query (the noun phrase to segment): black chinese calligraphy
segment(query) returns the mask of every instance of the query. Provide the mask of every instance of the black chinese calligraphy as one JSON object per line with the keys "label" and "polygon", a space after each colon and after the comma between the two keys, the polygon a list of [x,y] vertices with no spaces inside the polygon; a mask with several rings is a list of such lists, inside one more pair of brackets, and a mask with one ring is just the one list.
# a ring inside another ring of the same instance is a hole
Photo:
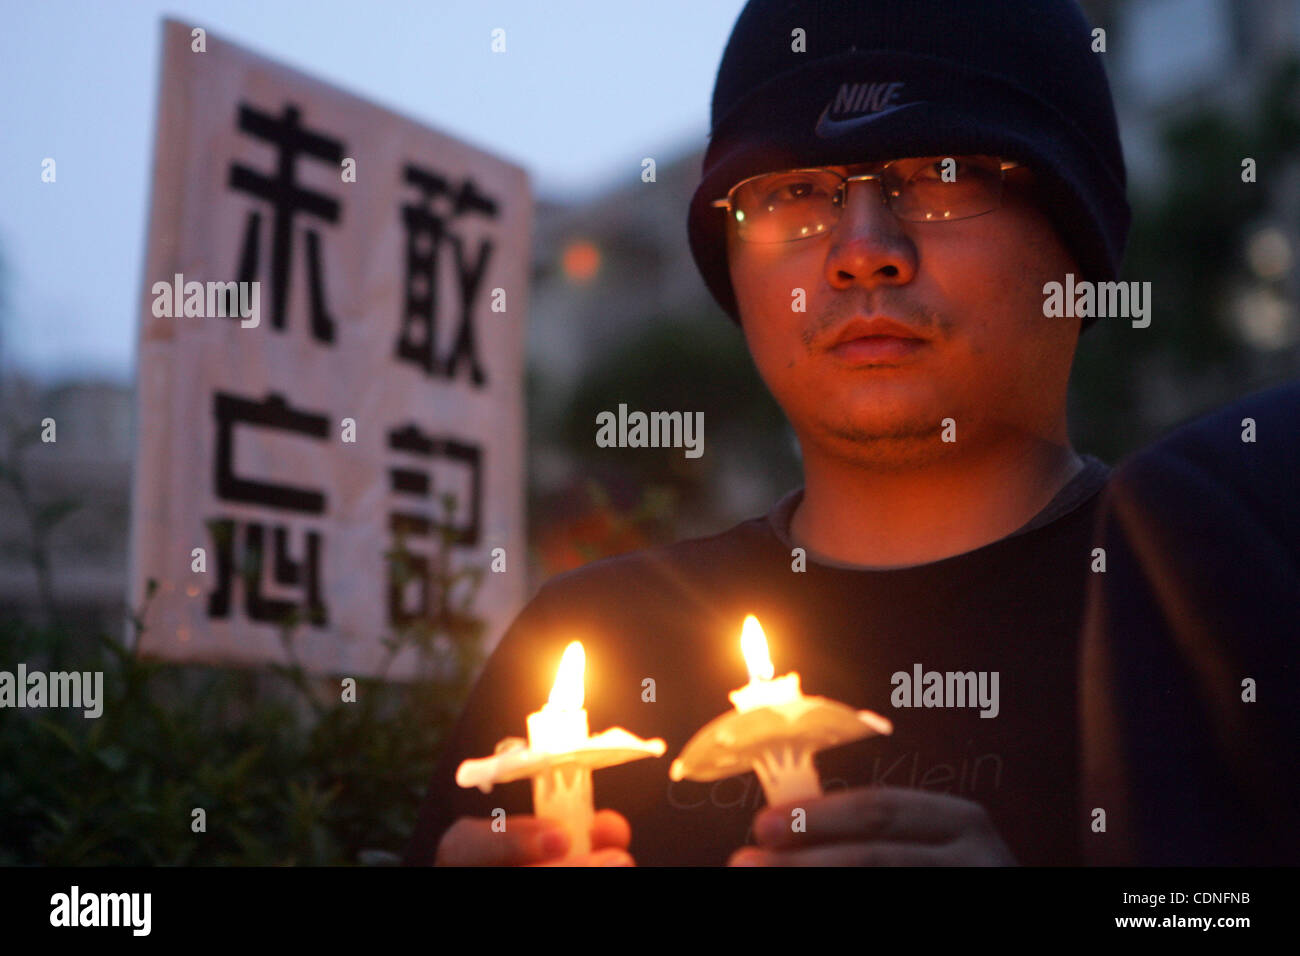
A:
{"label": "black chinese calligraphy", "polygon": [[[429,539],[435,534],[443,535],[449,544],[471,547],[479,542],[481,530],[481,450],[478,446],[449,438],[428,435],[412,424],[388,432],[388,446],[393,452],[426,460],[422,462],[392,466],[389,471],[391,491],[415,499],[408,508],[390,513],[390,530],[405,550],[405,537]],[[432,614],[429,557],[421,553],[406,553],[401,571],[390,565],[389,582],[389,616],[391,625],[403,627]],[[453,515],[436,516],[432,512],[434,484],[431,471],[436,466],[448,486],[454,481],[465,491],[461,496],[460,521]],[[405,577],[418,583],[415,607],[407,607],[403,599]]]}
{"label": "black chinese calligraphy", "polygon": [[[497,218],[498,203],[478,190],[472,179],[467,179],[455,190],[444,177],[413,165],[405,166],[405,181],[419,190],[421,200],[401,206],[402,220],[406,233],[406,280],[401,329],[395,350],[396,358],[417,364],[430,376],[453,380],[463,366],[467,371],[469,380],[475,387],[484,387],[488,380],[478,355],[473,314],[494,245],[490,239],[484,239],[470,260],[465,241],[451,230],[453,221],[470,213]],[[440,254],[448,247],[452,250],[460,308],[459,323],[451,345],[444,356],[438,354],[440,302],[437,278]]]}
{"label": "black chinese calligraphy", "polygon": [[[289,556],[289,526],[219,516],[207,522],[216,550],[217,586],[208,599],[208,616],[221,619],[232,615],[232,588],[237,577],[244,581],[245,612],[249,620],[277,624],[300,612],[315,626],[325,626],[329,619],[320,584],[324,537],[319,529],[303,529],[306,552],[300,561]],[[320,490],[242,477],[236,472],[234,458],[234,431],[237,425],[274,429],[325,441],[328,435],[327,417],[291,408],[282,396],[274,393],[261,402],[218,391],[214,396],[213,411],[215,420],[214,483],[216,496],[224,501],[259,505],[265,508],[319,516],[325,513],[328,498]],[[262,593],[266,528],[273,532],[272,580],[277,587],[303,588],[302,601],[270,598]]]}
{"label": "black chinese calligraphy", "polygon": [[[286,308],[292,259],[295,215],[306,215],[334,225],[340,221],[340,204],[336,199],[298,184],[295,170],[300,155],[338,165],[345,149],[341,141],[300,126],[300,110],[289,104],[278,117],[241,103],[238,112],[238,129],[277,148],[276,172],[269,176],[236,162],[230,167],[229,187],[271,204],[271,258],[272,328],[282,332],[286,325]],[[306,237],[312,336],[319,341],[333,344],[336,326],[326,307],[320,253],[320,238],[316,229],[307,228]],[[253,281],[259,270],[262,212],[252,209],[248,217],[239,264],[239,281]]]}

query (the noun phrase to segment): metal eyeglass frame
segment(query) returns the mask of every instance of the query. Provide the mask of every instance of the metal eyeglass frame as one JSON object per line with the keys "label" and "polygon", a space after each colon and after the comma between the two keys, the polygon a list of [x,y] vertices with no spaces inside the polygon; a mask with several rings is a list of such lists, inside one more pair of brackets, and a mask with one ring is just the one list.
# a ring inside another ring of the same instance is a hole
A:
{"label": "metal eyeglass frame", "polygon": [[[902,157],[880,164],[854,164],[859,165],[880,166],[875,172],[844,176],[837,174],[841,181],[836,190],[837,198],[846,195],[847,185],[852,182],[875,180],[881,181],[881,200],[893,213],[893,208],[884,190],[882,174],[895,163],[918,157]],[[828,167],[804,167],[759,173],[744,179],[732,186],[725,197],[713,201],[710,205],[715,208],[723,208],[731,212],[733,208],[732,197],[739,188],[752,181],[766,176],[790,174],[802,172],[834,172]],[[1001,160],[999,165],[1000,181],[1005,182],[1005,172],[1010,169],[1022,167],[1023,163],[1011,160]],[[809,236],[798,236],[776,242],[792,242],[826,233],[816,233]],[[939,219],[935,220],[914,220],[918,222],[942,222],[961,221],[950,219]],[[985,213],[960,218],[974,218]]]}

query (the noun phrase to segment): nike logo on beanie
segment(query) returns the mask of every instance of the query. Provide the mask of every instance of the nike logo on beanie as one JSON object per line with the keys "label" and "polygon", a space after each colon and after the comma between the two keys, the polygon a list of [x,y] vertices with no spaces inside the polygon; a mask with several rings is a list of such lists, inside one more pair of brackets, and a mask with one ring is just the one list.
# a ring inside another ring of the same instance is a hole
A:
{"label": "nike logo on beanie", "polygon": [[[815,128],[816,135],[823,138],[839,136],[862,125],[866,122],[899,109],[901,105],[896,105],[904,85],[901,81],[858,83],[842,83],[836,93],[826,105],[818,119]],[[838,118],[831,118],[834,113]]]}

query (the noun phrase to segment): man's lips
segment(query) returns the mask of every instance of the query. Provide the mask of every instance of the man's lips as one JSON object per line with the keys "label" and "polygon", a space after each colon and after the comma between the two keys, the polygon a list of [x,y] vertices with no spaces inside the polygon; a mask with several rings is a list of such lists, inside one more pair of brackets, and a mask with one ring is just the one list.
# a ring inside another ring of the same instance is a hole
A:
{"label": "man's lips", "polygon": [[893,362],[913,355],[930,345],[928,341],[908,326],[894,320],[882,317],[867,319],[855,318],[841,328],[829,347],[829,351],[838,358],[853,364],[876,364]]}
{"label": "man's lips", "polygon": [[924,340],[889,336],[872,336],[849,340],[833,347],[831,351],[836,357],[853,364],[878,364],[894,362],[909,357],[929,345]]}

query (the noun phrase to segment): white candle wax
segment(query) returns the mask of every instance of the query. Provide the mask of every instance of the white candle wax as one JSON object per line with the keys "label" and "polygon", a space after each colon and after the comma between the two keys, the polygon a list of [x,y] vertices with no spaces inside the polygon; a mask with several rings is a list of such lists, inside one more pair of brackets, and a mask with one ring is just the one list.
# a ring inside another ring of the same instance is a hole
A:
{"label": "white candle wax", "polygon": [[793,672],[781,677],[769,680],[763,679],[752,680],[745,686],[729,693],[729,698],[739,713],[765,706],[776,706],[793,701],[802,696],[799,675]]}
{"label": "white candle wax", "polygon": [[526,719],[529,744],[530,749],[551,753],[559,753],[569,751],[582,744],[589,736],[588,714],[585,708],[572,709],[557,707],[547,704],[539,711],[528,715]]}
{"label": "white candle wax", "polygon": [[535,816],[561,824],[570,837],[569,856],[591,853],[591,829],[594,823],[594,803],[591,768],[569,763],[550,768],[533,776],[532,783]]}
{"label": "white candle wax", "polygon": [[[588,853],[591,849],[590,831],[594,821],[594,805],[591,770],[575,765],[568,765],[549,769],[533,777],[534,812],[537,817],[552,820],[563,825],[570,837],[570,855]],[[539,711],[526,716],[530,749],[550,753],[563,753],[581,746],[590,734],[586,708],[572,709],[552,706],[549,702]]]}

